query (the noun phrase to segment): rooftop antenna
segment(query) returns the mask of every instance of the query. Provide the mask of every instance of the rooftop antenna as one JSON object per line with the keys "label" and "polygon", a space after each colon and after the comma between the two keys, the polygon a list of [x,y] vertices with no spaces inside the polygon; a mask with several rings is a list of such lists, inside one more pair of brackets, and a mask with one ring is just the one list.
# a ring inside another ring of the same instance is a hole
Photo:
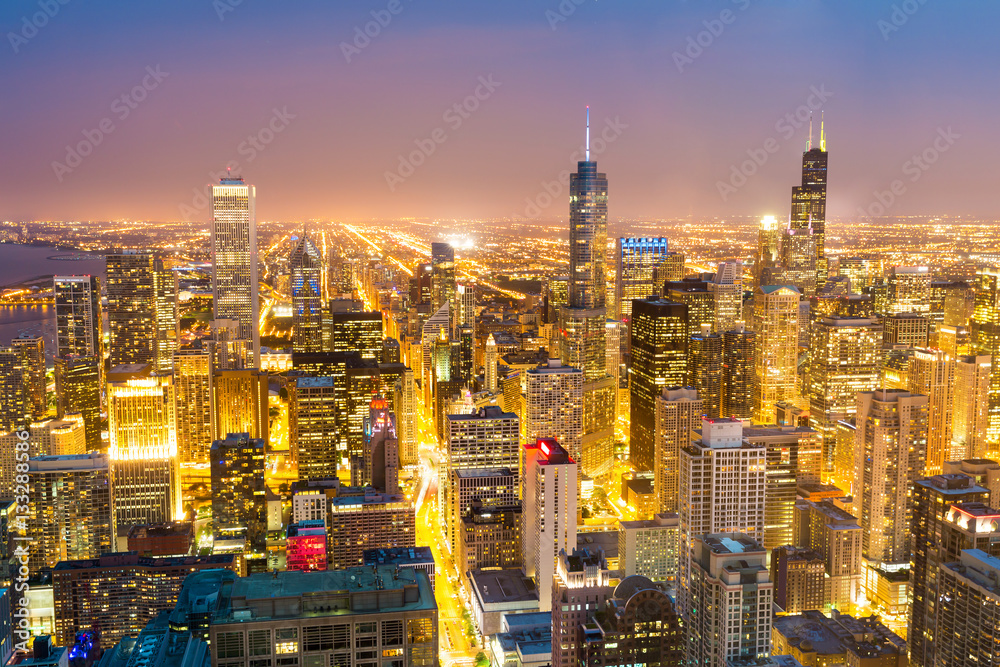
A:
{"label": "rooftop antenna", "polygon": [[826,152],[826,146],[824,120],[824,113],[825,112],[821,111],[821,126],[820,147],[821,151]]}
{"label": "rooftop antenna", "polygon": [[586,108],[586,155],[585,159],[588,163],[590,160],[589,156],[590,150],[590,121],[589,104]]}
{"label": "rooftop antenna", "polygon": [[810,111],[809,126],[809,137],[808,141],[807,150],[812,150],[813,123],[813,115]]}

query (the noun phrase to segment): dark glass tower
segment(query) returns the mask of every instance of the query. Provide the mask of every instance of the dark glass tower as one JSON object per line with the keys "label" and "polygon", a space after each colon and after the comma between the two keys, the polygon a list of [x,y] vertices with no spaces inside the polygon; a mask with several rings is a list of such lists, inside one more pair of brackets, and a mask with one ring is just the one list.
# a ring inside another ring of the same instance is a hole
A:
{"label": "dark glass tower", "polygon": [[604,308],[606,304],[606,266],[608,181],[605,173],[598,172],[596,161],[589,161],[589,149],[587,159],[578,163],[578,172],[570,175],[570,256],[569,305],[574,308]]}
{"label": "dark glass tower", "polygon": [[454,317],[456,290],[455,267],[455,255],[453,246],[447,243],[435,242],[431,244],[432,259],[431,294],[432,310],[436,311],[445,303],[449,303]]}
{"label": "dark glass tower", "polygon": [[820,142],[818,147],[813,147],[811,125],[808,150],[803,153],[802,166],[802,185],[792,187],[790,226],[791,230],[812,230],[817,276],[817,286],[821,286],[825,281],[827,274],[825,247],[825,232],[828,154],[826,148],[824,124],[821,119]]}
{"label": "dark glass tower", "polygon": [[289,256],[290,282],[293,312],[293,352],[323,352],[323,308],[324,300],[323,279],[324,269],[321,254],[304,232],[302,237],[296,242]]}

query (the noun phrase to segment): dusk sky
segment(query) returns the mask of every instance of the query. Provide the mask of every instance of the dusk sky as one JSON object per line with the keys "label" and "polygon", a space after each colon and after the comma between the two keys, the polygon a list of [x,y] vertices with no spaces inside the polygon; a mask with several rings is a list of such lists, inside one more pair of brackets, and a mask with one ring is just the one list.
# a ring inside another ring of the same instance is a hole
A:
{"label": "dusk sky", "polygon": [[[829,215],[850,217],[900,180],[887,214],[956,214],[991,217],[996,213],[1000,93],[996,80],[1000,3],[958,0],[738,0],[734,1],[510,0],[499,2],[408,0],[323,1],[177,0],[156,3],[95,0],[39,0],[3,2],[0,17],[5,42],[0,49],[0,220],[209,220],[207,201],[196,196],[227,163],[257,187],[258,220],[511,217],[566,218],[567,191],[557,183],[561,171],[575,169],[574,153],[583,142],[585,107],[591,105],[592,136],[608,138],[595,158],[609,177],[611,219],[773,214],[785,219],[808,133],[781,120],[809,103],[825,113],[830,160]],[[761,163],[745,181],[731,176],[755,154]],[[909,161],[921,153],[934,163],[921,166]],[[720,193],[720,182],[740,185]]]}

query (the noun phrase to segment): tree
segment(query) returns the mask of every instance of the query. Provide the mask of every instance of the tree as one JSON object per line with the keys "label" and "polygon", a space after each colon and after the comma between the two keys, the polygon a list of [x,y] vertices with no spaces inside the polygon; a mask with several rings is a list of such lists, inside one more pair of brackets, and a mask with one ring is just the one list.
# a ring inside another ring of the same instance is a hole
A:
{"label": "tree", "polygon": [[483,651],[479,651],[475,657],[474,663],[475,667],[488,667],[491,665],[489,660]]}

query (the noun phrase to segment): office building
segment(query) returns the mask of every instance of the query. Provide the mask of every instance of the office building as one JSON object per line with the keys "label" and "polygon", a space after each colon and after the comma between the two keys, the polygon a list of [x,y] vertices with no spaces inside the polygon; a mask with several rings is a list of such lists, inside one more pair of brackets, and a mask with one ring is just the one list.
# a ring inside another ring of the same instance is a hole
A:
{"label": "office building", "polygon": [[552,667],[561,667],[581,664],[588,639],[585,628],[601,610],[603,604],[613,593],[612,575],[603,551],[599,548],[593,549],[585,547],[568,552],[561,550],[558,555],[558,561],[551,594]]}
{"label": "office building", "polygon": [[522,486],[523,519],[522,538],[525,573],[534,579],[539,593],[539,611],[551,610],[551,596],[546,594],[552,590],[557,558],[560,550],[571,552],[577,548],[576,531],[578,468],[576,463],[554,438],[540,438],[524,446],[524,473],[521,480]]}
{"label": "office building", "polygon": [[56,357],[54,361],[57,402],[57,415],[61,420],[70,414],[78,413],[82,416],[86,437],[87,450],[97,450],[101,448],[102,435],[101,414],[102,379],[103,375],[101,358],[97,356],[85,356],[69,355],[64,357]]}
{"label": "office building", "polygon": [[57,346],[55,356],[66,357],[71,355],[103,357],[102,316],[100,278],[87,275],[85,276],[53,276],[55,305]]}
{"label": "office building", "polygon": [[798,397],[797,386],[799,308],[801,294],[794,286],[761,286],[755,291],[753,320],[756,331],[756,344],[753,411],[752,418],[755,423],[770,424],[775,422],[775,404],[781,401],[796,401]]}
{"label": "office building", "polygon": [[438,614],[432,587],[426,572],[386,565],[372,568],[360,567],[322,572],[289,572],[263,573],[237,579],[230,586],[223,588],[208,630],[212,665],[228,664],[250,667],[259,659],[295,660],[298,665],[317,665],[320,659],[331,665],[359,665],[368,663],[380,665],[430,667],[438,662]]}
{"label": "office building", "polygon": [[37,571],[43,567],[53,567],[58,561],[93,558],[114,550],[116,531],[110,460],[106,454],[90,453],[73,456],[39,456],[29,460],[29,534],[34,538],[30,545],[30,570]]}
{"label": "office building", "polygon": [[911,517],[909,494],[913,483],[922,476],[926,463],[927,419],[927,397],[899,390],[879,390],[858,394],[858,405],[856,413],[854,495],[862,529],[863,556],[871,563],[902,563],[909,561],[909,529]]}
{"label": "office building", "polygon": [[209,450],[214,439],[214,424],[215,414],[212,403],[213,385],[212,357],[210,349],[186,348],[175,351],[173,358],[173,375],[175,406],[176,436],[179,461],[183,464],[206,464],[209,460]]}
{"label": "office building", "polygon": [[794,287],[805,297],[811,297],[815,295],[817,286],[817,262],[816,257],[817,237],[810,228],[789,228],[782,231],[781,250],[781,282]]}
{"label": "office building", "polygon": [[447,520],[446,531],[451,552],[456,555],[460,552],[464,526],[463,520],[474,510],[490,510],[520,505],[520,476],[514,468],[478,468],[476,469],[453,469],[442,483],[448,485],[447,497],[450,504],[441,508],[442,517]]}
{"label": "office building", "polygon": [[[86,442],[82,419],[78,414],[67,420],[46,420],[32,423],[17,430],[0,433],[0,498],[11,499],[15,498],[16,480],[19,473],[17,468],[25,452],[30,457],[54,455],[59,456],[70,456],[86,453]],[[22,428],[29,433],[27,440],[22,440],[19,436]],[[0,584],[4,581],[0,575]]]}
{"label": "office building", "polygon": [[954,393],[954,360],[941,350],[917,349],[910,360],[907,373],[908,385],[907,389],[913,394],[923,395],[927,397],[927,448],[924,474],[928,476],[941,474],[944,461],[951,459]]}
{"label": "office building", "polygon": [[856,618],[833,609],[829,617],[816,610],[807,610],[800,614],[776,616],[773,621],[773,640],[772,655],[777,659],[790,656],[803,665],[856,665],[860,666],[879,665],[902,667],[907,666],[906,642],[882,623],[877,615]]}
{"label": "office building", "polygon": [[[356,486],[371,486],[382,493],[393,494],[399,493],[399,444],[397,435],[395,414],[389,409],[388,402],[379,395],[371,401],[369,414],[364,423],[364,455],[361,461],[360,479],[351,482]],[[355,471],[352,460],[352,477]]]}
{"label": "office building", "polygon": [[331,351],[336,352],[359,352],[363,358],[377,360],[380,356],[383,344],[382,333],[383,322],[381,312],[368,312],[333,313],[329,314]]}
{"label": "office building", "polygon": [[941,596],[938,586],[941,565],[958,560],[965,549],[979,549],[992,556],[1000,556],[1000,510],[989,508],[989,490],[977,485],[971,478],[961,474],[947,475],[941,474],[918,480],[914,485],[912,501],[912,553],[910,561],[910,591],[912,598],[909,613],[908,639],[912,664],[936,664],[934,646],[938,637],[935,621],[936,612]]}
{"label": "office building", "polygon": [[932,277],[928,266],[896,266],[891,268],[887,277],[887,298],[890,314],[916,313],[929,315],[931,307],[931,298],[930,289]]}
{"label": "office building", "polygon": [[701,333],[691,336],[688,342],[688,356],[687,363],[688,371],[687,386],[695,387],[704,405],[704,414],[711,418],[721,417],[721,404],[723,365],[723,340],[720,335],[711,333],[710,325],[703,323]]}
{"label": "office building", "polygon": [[290,571],[325,571],[327,567],[327,554],[326,550],[327,540],[325,523],[321,520],[312,520],[289,524],[286,536],[286,569]]}
{"label": "office building", "polygon": [[787,614],[797,614],[807,610],[822,609],[825,604],[825,563],[820,555],[808,549],[787,545],[771,549],[770,577],[774,585],[774,604]]}
{"label": "office building", "polygon": [[988,355],[956,357],[954,367],[954,383],[952,413],[952,455],[962,458],[985,458],[990,449],[987,439],[989,412],[989,393],[992,362]]}
{"label": "office building", "polygon": [[292,305],[292,347],[294,352],[320,352],[324,350],[324,334],[323,329],[326,275],[326,269],[322,256],[304,229],[301,237],[292,237],[292,247],[288,257],[289,281]]}
{"label": "office building", "polygon": [[612,310],[608,315],[627,324],[631,319],[632,300],[645,299],[651,295],[660,294],[660,285],[657,284],[658,270],[669,254],[669,243],[667,238],[621,237],[616,240],[615,261],[615,292]]}
{"label": "office building", "polygon": [[961,474],[970,477],[980,486],[990,491],[990,499],[987,504],[993,507],[1000,505],[1000,464],[995,461],[984,459],[966,459],[955,461],[945,462],[943,469],[943,474]]}
{"label": "office building", "polygon": [[447,435],[446,444],[448,465],[453,469],[468,468],[504,468],[519,469],[520,463],[519,448],[520,436],[519,421],[516,414],[504,411],[496,406],[487,406],[469,414],[456,414],[447,416]]}
{"label": "office building", "polygon": [[25,375],[24,379],[26,398],[32,418],[37,419],[43,418],[48,410],[45,346],[45,340],[42,336],[23,333],[11,340],[11,347],[20,352],[22,367]]}
{"label": "office building", "polygon": [[761,542],[766,550],[793,543],[793,529],[794,509],[798,485],[806,483],[819,483],[820,477],[822,447],[819,434],[811,428],[791,426],[745,427],[742,434],[743,442],[751,446],[764,446],[766,453],[766,465],[764,503],[764,530]]}
{"label": "office building", "polygon": [[128,551],[133,551],[142,556],[157,558],[167,556],[185,556],[190,554],[195,542],[194,522],[189,521],[160,524],[141,524],[130,527],[126,536]]}
{"label": "office building", "polygon": [[810,133],[808,149],[802,155],[801,185],[792,187],[791,209],[789,227],[794,230],[809,230],[814,238],[814,252],[817,275],[816,280],[817,287],[825,284],[828,273],[825,246],[825,232],[827,188],[828,154],[826,149],[825,128],[821,119],[820,139],[818,147],[814,147],[812,141],[812,126],[810,118]]}
{"label": "office building", "polygon": [[454,247],[447,243],[434,241],[431,245],[431,266],[432,270],[431,283],[431,302],[433,310],[437,310],[447,303],[452,311],[457,311],[456,292],[455,254]]}
{"label": "office building", "polygon": [[664,284],[665,299],[669,301],[682,304],[687,307],[687,333],[689,337],[700,333],[703,325],[714,326],[716,318],[715,303],[715,296],[710,288],[711,282],[701,278],[708,277],[699,274],[686,277],[680,281],[669,281]]}
{"label": "office building", "polygon": [[756,334],[741,327],[722,333],[723,352],[722,383],[720,405],[720,416],[749,420],[752,416],[756,367]]}
{"label": "office building", "polygon": [[839,609],[848,608],[855,603],[862,580],[862,530],[855,517],[838,506],[830,498],[817,501],[801,500],[796,502],[795,509],[796,516],[795,531],[792,543],[805,547],[819,555],[823,560],[826,583],[824,589],[824,605]]}
{"label": "office building", "polygon": [[[972,352],[977,355],[988,355],[993,359],[1000,359],[1000,270],[992,269],[983,269],[978,273],[979,278],[976,291],[974,312],[970,323]],[[997,449],[1000,442],[1000,362],[991,365],[990,374],[989,402],[986,440],[991,450]]]}
{"label": "office building", "polygon": [[618,529],[618,543],[619,565],[623,577],[638,575],[656,582],[666,582],[671,589],[676,589],[679,572],[679,535],[680,527],[679,516],[675,513],[658,513],[650,520],[620,521]]}
{"label": "office building", "polygon": [[630,334],[631,338],[630,395],[630,459],[638,470],[654,470],[654,465],[656,399],[666,387],[685,386],[687,379],[687,349],[688,345],[687,322],[688,309],[683,305],[654,298],[633,301]]}
{"label": "office building", "polygon": [[582,454],[583,420],[583,374],[581,370],[562,366],[558,359],[549,359],[547,365],[527,370],[524,375],[525,381],[525,394],[524,439],[529,442],[544,437],[555,437],[574,460],[579,460]]}
{"label": "office building", "polygon": [[122,529],[138,524],[169,522],[182,516],[179,466],[175,432],[174,389],[171,376],[149,375],[149,365],[115,366],[108,375],[108,416],[110,440],[109,453],[115,497],[116,524]]}
{"label": "office building", "polygon": [[690,575],[684,616],[688,632],[687,657],[688,663],[719,667],[728,667],[732,660],[764,658],[770,655],[770,647],[774,585],[766,568],[767,553],[752,537],[739,533],[702,534],[694,539],[688,560]]}
{"label": "office building", "polygon": [[212,380],[213,403],[215,414],[215,432],[217,436],[233,433],[248,433],[250,438],[268,441],[269,433],[268,373],[252,368],[242,369],[215,370]]}
{"label": "office building", "polygon": [[881,327],[876,319],[833,316],[825,317],[813,324],[809,349],[807,386],[809,402],[809,424],[822,435],[824,450],[824,471],[832,471],[833,463],[836,423],[853,417],[857,404],[856,393],[873,391],[877,388],[881,342]]}
{"label": "office building", "polygon": [[176,288],[172,271],[151,252],[126,249],[106,256],[108,309],[110,332],[110,363],[112,367],[124,364],[151,364],[157,371],[170,372],[172,351],[177,342]]}
{"label": "office building", "polygon": [[103,554],[91,559],[61,561],[52,570],[53,595],[55,602],[55,641],[62,646],[72,646],[77,632],[99,628],[101,645],[112,647],[126,636],[135,636],[163,610],[171,610],[176,606],[178,594],[186,577],[193,572],[222,568],[233,569],[233,555],[154,558],[143,556],[133,552]]}
{"label": "office building", "polygon": [[993,667],[1000,664],[996,654],[995,641],[1000,622],[1000,559],[976,548],[961,552],[960,559],[941,566],[939,587],[941,596],[935,620],[937,630],[933,644],[936,655],[935,665],[962,665],[973,664]]}
{"label": "office building", "polygon": [[774,216],[765,216],[759,223],[757,244],[754,257],[753,272],[753,289],[772,284],[776,274],[780,272],[781,258],[781,248],[782,228]]}
{"label": "office building", "polygon": [[523,567],[523,548],[521,534],[523,517],[519,500],[512,504],[501,507],[485,506],[476,501],[461,519],[459,530],[459,548],[456,562],[461,572],[467,572],[472,570],[497,568],[504,569]]}
{"label": "office building", "polygon": [[680,451],[690,444],[692,432],[701,425],[701,419],[704,413],[703,404],[697,391],[688,387],[669,387],[664,389],[656,399],[655,416],[654,471],[654,486],[658,501],[657,512],[678,512],[680,494],[679,485]]}
{"label": "office building", "polygon": [[929,331],[929,320],[923,315],[915,313],[899,313],[886,316],[882,318],[883,331],[882,346],[883,350],[891,350],[896,348],[919,347],[926,347],[928,343]]}
{"label": "office building", "polygon": [[21,351],[12,347],[0,347],[0,430],[11,431],[22,427],[30,421],[31,405],[28,391],[27,376]]}
{"label": "office building", "polygon": [[743,309],[743,266],[741,262],[721,262],[718,266],[716,274],[709,286],[710,291],[714,294],[714,307],[715,319],[713,331],[718,334],[735,329],[744,324]]}
{"label": "office building", "polygon": [[299,465],[300,477],[304,479],[316,479],[335,476],[347,457],[346,433],[342,430],[342,416],[346,406],[341,396],[344,392],[343,388],[338,386],[338,378],[329,376],[317,377],[296,377],[289,385],[289,431]]}
{"label": "office building", "polygon": [[212,253],[213,319],[218,320],[234,320],[237,326],[236,339],[250,341],[253,367],[259,367],[260,342],[259,335],[259,295],[257,229],[255,210],[255,187],[245,183],[241,177],[226,176],[213,186],[211,242]]}
{"label": "office building", "polygon": [[401,495],[366,493],[366,495],[342,496],[328,499],[327,528],[327,549],[328,569],[340,569],[361,565],[364,551],[370,549],[411,548],[415,546],[415,512],[413,506]]}
{"label": "office building", "polygon": [[266,552],[267,523],[264,472],[266,461],[265,442],[260,439],[254,439],[245,433],[228,433],[226,438],[214,441],[210,451],[212,491],[212,511],[215,541],[233,545],[235,549],[240,550],[248,557],[259,557]]}

